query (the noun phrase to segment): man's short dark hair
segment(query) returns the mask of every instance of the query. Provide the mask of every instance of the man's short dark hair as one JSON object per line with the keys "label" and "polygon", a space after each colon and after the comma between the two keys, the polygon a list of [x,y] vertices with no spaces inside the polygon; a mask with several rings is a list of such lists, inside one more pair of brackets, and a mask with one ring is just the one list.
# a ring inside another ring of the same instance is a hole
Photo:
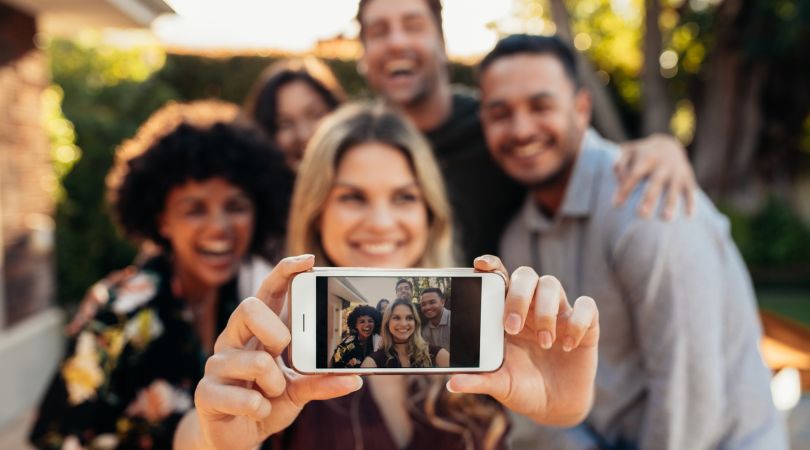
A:
{"label": "man's short dark hair", "polygon": [[435,293],[440,297],[438,298],[444,299],[444,294],[440,288],[433,287],[429,287],[429,288],[424,289],[421,294],[422,295],[423,295],[427,293]]}
{"label": "man's short dark hair", "polygon": [[[444,37],[442,21],[442,7],[441,0],[424,0],[427,5],[435,22],[440,35],[443,39]],[[356,19],[360,27],[360,34],[359,34],[361,42],[364,40],[364,31],[365,26],[362,20],[362,12],[367,5],[374,0],[360,0],[358,3],[358,7]]]}
{"label": "man's short dark hair", "polygon": [[400,284],[407,283],[411,288],[412,291],[413,289],[413,283],[409,280],[405,278],[402,278],[398,280],[395,285],[395,290]]}
{"label": "man's short dark hair", "polygon": [[480,62],[477,71],[479,81],[485,70],[499,59],[520,54],[541,55],[550,55],[559,60],[569,78],[577,89],[582,86],[577,70],[576,56],[573,50],[557,36],[546,36],[523,34],[514,34],[501,39],[495,46]]}

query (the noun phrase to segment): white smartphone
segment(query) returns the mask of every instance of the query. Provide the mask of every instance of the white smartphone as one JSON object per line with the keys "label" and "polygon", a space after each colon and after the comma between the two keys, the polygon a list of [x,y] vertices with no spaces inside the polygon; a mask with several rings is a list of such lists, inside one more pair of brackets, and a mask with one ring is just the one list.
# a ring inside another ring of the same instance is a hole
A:
{"label": "white smartphone", "polygon": [[310,271],[296,275],[291,282],[290,293],[291,342],[290,357],[294,369],[302,373],[350,373],[373,374],[491,372],[501,367],[504,355],[504,337],[503,320],[505,296],[505,281],[500,274],[477,272],[470,268],[422,269],[316,268]]}

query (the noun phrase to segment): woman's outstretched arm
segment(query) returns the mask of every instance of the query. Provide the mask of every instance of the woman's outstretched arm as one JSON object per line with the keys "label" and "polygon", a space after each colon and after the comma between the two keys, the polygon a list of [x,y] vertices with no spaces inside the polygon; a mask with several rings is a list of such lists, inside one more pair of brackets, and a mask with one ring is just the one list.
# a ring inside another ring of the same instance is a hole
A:
{"label": "woman's outstretched arm", "polygon": [[300,375],[285,366],[280,355],[290,342],[290,333],[285,323],[287,288],[292,275],[311,269],[314,259],[311,254],[283,259],[265,280],[256,296],[244,300],[234,312],[215,344],[215,352],[206,363],[205,375],[198,385],[195,395],[196,409],[186,414],[175,436],[174,445],[175,449],[252,449],[259,445],[270,435],[284,429],[293,422],[308,401],[339,397],[361,388],[362,382],[359,376]]}

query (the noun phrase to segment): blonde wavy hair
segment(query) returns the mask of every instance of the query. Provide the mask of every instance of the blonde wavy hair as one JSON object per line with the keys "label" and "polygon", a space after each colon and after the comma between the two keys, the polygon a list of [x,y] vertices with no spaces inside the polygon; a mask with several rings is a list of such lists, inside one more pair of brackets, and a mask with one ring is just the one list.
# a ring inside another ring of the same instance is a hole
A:
{"label": "blonde wavy hair", "polygon": [[[316,266],[332,265],[322,246],[320,238],[320,218],[333,185],[337,168],[343,155],[354,146],[369,142],[383,143],[400,150],[408,159],[428,209],[429,225],[426,251],[415,266],[422,267],[449,267],[455,265],[451,212],[442,176],[429,144],[415,127],[403,117],[380,103],[355,103],[343,106],[322,121],[307,147],[296,179],[288,223],[287,252],[292,255],[310,253],[315,254]],[[478,395],[449,395],[445,389],[446,377],[440,375],[426,376],[408,376],[408,383],[414,387],[406,405],[412,413],[423,418],[439,429],[460,435],[467,449],[493,449],[500,445],[507,429],[508,421],[501,405],[491,397]],[[394,303],[387,308],[383,324],[386,328]],[[423,356],[429,361],[426,342]],[[420,334],[421,327],[417,326],[416,334]]]}
{"label": "blonde wavy hair", "polygon": [[307,146],[300,166],[293,193],[287,240],[287,250],[289,254],[314,253],[317,265],[333,265],[325,253],[320,238],[320,217],[335,180],[336,170],[343,156],[349,149],[368,142],[383,143],[401,151],[409,162],[421,191],[428,210],[429,229],[426,250],[423,256],[416,264],[421,267],[446,267],[455,265],[451,212],[442,177],[429,145],[416,128],[398,114],[380,103],[354,103],[342,107],[323,121]]}
{"label": "blonde wavy hair", "polygon": [[415,328],[408,341],[408,352],[411,357],[413,363],[413,367],[432,367],[433,363],[430,359],[428,344],[421,335],[421,319],[414,303],[407,299],[397,299],[386,308],[382,321],[381,332],[382,339],[380,348],[384,351],[388,359],[399,358],[393,349],[394,345],[394,340],[389,328],[391,317],[396,306],[403,305],[407,306],[411,311],[415,320]]}

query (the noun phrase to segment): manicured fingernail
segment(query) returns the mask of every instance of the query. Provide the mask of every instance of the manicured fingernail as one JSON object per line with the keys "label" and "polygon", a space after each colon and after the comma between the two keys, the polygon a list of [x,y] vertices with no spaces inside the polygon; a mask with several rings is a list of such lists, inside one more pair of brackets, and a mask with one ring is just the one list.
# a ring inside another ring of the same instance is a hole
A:
{"label": "manicured fingernail", "polygon": [[451,381],[453,380],[449,380],[446,384],[446,388],[449,392],[453,393],[457,393],[451,386]]}
{"label": "manicured fingernail", "polygon": [[574,345],[574,339],[569,336],[564,339],[563,344],[563,350],[566,352],[570,352],[572,349]]}
{"label": "manicured fingernail", "polygon": [[362,387],[364,383],[363,378],[359,376],[357,376],[356,379],[356,386],[357,386],[354,390],[356,391],[362,388]]}
{"label": "manicured fingernail", "polygon": [[293,261],[299,262],[300,261],[304,261],[315,257],[311,254],[303,254],[293,258]]}
{"label": "manicured fingernail", "polygon": [[552,336],[550,332],[548,331],[541,331],[540,334],[540,342],[541,348],[548,350],[552,347]]}
{"label": "manicured fingernail", "polygon": [[520,330],[521,322],[521,318],[517,313],[512,313],[507,316],[505,324],[505,330],[510,334],[517,334]]}

